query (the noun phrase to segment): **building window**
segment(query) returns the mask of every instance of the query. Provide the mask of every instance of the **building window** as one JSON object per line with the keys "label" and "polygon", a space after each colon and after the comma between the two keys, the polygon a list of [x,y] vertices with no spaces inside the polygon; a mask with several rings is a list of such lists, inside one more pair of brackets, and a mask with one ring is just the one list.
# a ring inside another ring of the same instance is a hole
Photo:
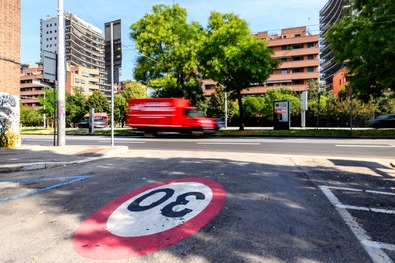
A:
{"label": "building window", "polygon": [[80,79],[79,78],[75,78],[75,82],[78,83],[80,82]]}
{"label": "building window", "polygon": [[81,83],[84,84],[86,83],[85,79],[81,79]]}
{"label": "building window", "polygon": [[287,50],[287,46],[286,45],[282,45],[284,46],[281,46],[281,50]]}
{"label": "building window", "polygon": [[289,60],[286,58],[282,58],[281,61],[283,62],[287,62]]}
{"label": "building window", "polygon": [[287,74],[287,69],[283,69],[282,72],[282,74]]}
{"label": "building window", "polygon": [[295,37],[301,37],[301,34],[295,34]]}
{"label": "building window", "polygon": [[314,67],[308,67],[308,72],[314,72]]}
{"label": "building window", "polygon": [[308,60],[314,60],[314,56],[315,55],[312,54],[308,55]]}
{"label": "building window", "polygon": [[314,43],[310,42],[309,44],[308,42],[308,48],[313,48],[314,47]]}

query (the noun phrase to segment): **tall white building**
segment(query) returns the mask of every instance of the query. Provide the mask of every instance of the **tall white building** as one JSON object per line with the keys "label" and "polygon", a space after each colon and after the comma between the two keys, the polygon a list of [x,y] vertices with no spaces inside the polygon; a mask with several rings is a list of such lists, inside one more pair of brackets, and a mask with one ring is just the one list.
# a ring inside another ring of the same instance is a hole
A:
{"label": "tall white building", "polygon": [[[102,30],[93,25],[81,18],[71,13],[65,13],[65,59],[68,64],[75,66],[82,66],[91,69],[97,69],[99,72],[99,89],[107,98],[111,98],[111,88],[109,84],[107,84],[107,76],[105,68],[105,44],[105,38]],[[57,38],[59,21],[57,16],[53,17],[47,16],[46,19],[41,19],[40,22],[41,40],[40,45],[41,57],[43,51],[58,53]]]}

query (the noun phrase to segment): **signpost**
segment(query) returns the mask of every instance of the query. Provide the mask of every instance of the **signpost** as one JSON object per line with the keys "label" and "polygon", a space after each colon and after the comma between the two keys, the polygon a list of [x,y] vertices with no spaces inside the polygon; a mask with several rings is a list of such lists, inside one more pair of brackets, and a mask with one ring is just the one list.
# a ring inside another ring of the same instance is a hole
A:
{"label": "signpost", "polygon": [[[58,78],[57,74],[58,64],[57,62],[58,58],[56,53],[49,52],[44,50],[43,53],[43,78],[54,83]],[[53,146],[56,146],[56,129],[57,125],[56,122],[56,118],[57,114],[55,109],[57,108],[56,105],[56,86],[57,85],[53,84],[53,91],[54,96],[53,101],[53,106],[54,110],[53,115],[53,125],[54,131]],[[44,91],[44,97],[45,95],[45,89]],[[43,126],[46,126],[45,122]],[[46,116],[43,117],[46,118]]]}
{"label": "signpost", "polygon": [[119,70],[121,66],[122,62],[122,58],[121,29],[121,20],[115,20],[117,21],[112,21],[105,24],[105,62],[107,73],[110,73],[111,97],[111,146],[114,147],[114,83],[119,83]]}
{"label": "signpost", "polygon": [[303,91],[301,95],[301,127],[306,127],[306,112],[308,108],[308,91]]}

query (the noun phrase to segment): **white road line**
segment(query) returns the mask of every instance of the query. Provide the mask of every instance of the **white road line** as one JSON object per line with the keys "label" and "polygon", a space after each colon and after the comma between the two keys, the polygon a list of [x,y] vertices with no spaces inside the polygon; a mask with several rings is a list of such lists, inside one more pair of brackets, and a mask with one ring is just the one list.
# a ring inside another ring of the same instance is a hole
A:
{"label": "white road line", "polygon": [[235,142],[197,142],[197,144],[202,145],[261,145],[261,143],[256,143],[240,142],[241,143]]}
{"label": "white road line", "polygon": [[[144,144],[147,142],[139,141],[132,141],[128,140],[127,143],[136,144]],[[100,143],[107,143],[110,141],[97,141]],[[115,142],[118,142],[122,140],[120,140],[115,140]]]}
{"label": "white road line", "polygon": [[342,147],[359,148],[391,148],[395,147],[395,146],[387,145],[362,145],[356,144],[352,145],[341,144],[337,145],[334,146],[338,147]]}
{"label": "white road line", "polygon": [[368,211],[379,213],[390,214],[394,214],[395,216],[395,210],[380,209],[376,208],[364,207],[348,205],[342,205],[338,204],[337,207],[351,210]]}
{"label": "white road line", "polygon": [[375,242],[374,246],[370,246],[370,242],[371,238],[367,235],[366,231],[362,228],[360,226],[354,219],[352,215],[345,208],[339,207],[343,204],[340,201],[331,190],[332,187],[328,186],[324,186],[320,185],[321,190],[336,209],[345,222],[367,252],[373,261],[375,263],[394,263],[392,260],[382,248],[387,248],[388,244],[384,244],[379,242]]}

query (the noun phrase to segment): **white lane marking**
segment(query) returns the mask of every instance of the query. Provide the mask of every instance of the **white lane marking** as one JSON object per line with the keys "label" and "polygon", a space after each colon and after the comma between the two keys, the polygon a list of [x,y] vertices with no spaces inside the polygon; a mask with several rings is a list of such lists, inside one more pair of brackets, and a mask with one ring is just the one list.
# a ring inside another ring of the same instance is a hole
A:
{"label": "white lane marking", "polygon": [[261,145],[261,143],[239,142],[197,142],[197,144],[202,145]]}
{"label": "white lane marking", "polygon": [[[367,234],[365,230],[357,223],[353,217],[347,210],[344,206],[331,190],[332,189],[342,189],[339,187],[333,187],[320,185],[319,187],[321,190],[336,209],[345,222],[367,252],[373,261],[375,263],[393,263],[392,259],[391,259],[383,249],[390,249],[394,247],[392,244],[387,244],[379,242],[370,242],[371,238]],[[357,192],[364,191],[360,189],[344,188],[343,190],[359,191]],[[350,206],[349,209],[353,209]]]}
{"label": "white lane marking", "polygon": [[355,206],[349,205],[337,205],[337,207],[351,210],[355,210],[371,212],[379,213],[390,214],[394,214],[395,216],[395,210],[381,209],[366,207]]}
{"label": "white lane marking", "polygon": [[368,145],[352,144],[349,145],[345,144],[339,144],[334,146],[339,147],[343,147],[360,148],[390,148],[395,147],[395,146],[387,145]]}
{"label": "white lane marking", "polygon": [[[147,142],[139,141],[127,141],[128,143],[137,144],[144,144]],[[100,143],[107,143],[110,141],[97,141]],[[115,140],[115,142],[119,141],[121,140]]]}

